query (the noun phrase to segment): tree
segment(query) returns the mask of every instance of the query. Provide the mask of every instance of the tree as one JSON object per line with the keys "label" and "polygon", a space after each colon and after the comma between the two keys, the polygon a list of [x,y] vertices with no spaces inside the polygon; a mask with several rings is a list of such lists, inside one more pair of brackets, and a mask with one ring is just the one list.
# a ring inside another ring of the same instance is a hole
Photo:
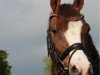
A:
{"label": "tree", "polygon": [[7,60],[6,60],[8,56],[8,53],[4,50],[0,50],[0,75],[11,75],[11,68],[12,68],[9,64]]}
{"label": "tree", "polygon": [[51,58],[49,57],[44,57],[43,61],[44,63],[44,74],[47,75],[51,75]]}

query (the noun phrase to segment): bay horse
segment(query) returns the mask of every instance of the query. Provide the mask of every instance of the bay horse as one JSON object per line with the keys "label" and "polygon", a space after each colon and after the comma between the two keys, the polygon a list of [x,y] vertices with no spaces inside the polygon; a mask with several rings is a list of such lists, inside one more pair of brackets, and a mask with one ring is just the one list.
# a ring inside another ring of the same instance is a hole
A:
{"label": "bay horse", "polygon": [[80,13],[81,10],[84,4],[84,0],[74,0],[73,4],[61,4],[61,0],[50,0],[50,4],[51,6],[52,12],[49,19],[49,26],[47,32],[47,45],[48,53],[50,56],[52,60],[52,64],[51,69],[52,75],[99,75],[99,56],[98,52],[95,47],[95,45],[94,45],[91,37],[89,33],[90,29],[90,27],[88,23],[84,20],[84,15]]}

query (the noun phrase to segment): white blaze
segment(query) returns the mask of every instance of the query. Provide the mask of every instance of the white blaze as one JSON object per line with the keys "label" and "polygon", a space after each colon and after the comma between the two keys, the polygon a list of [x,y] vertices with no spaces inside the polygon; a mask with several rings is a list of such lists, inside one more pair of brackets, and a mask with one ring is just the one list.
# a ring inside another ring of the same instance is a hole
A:
{"label": "white blaze", "polygon": [[[65,33],[66,40],[68,41],[70,47],[72,44],[79,43],[81,43],[81,32],[83,24],[81,20],[79,21],[70,21],[68,24],[68,28],[66,32]],[[88,69],[90,64],[86,56],[82,50],[77,50],[73,55],[70,62],[71,65],[76,65],[78,68],[78,70],[83,70],[84,68],[84,71]],[[70,52],[70,54],[71,54],[71,53]]]}
{"label": "white blaze", "polygon": [[81,33],[82,25],[83,25],[81,21],[71,21],[73,22],[69,22],[68,26],[68,30],[65,32],[65,36],[70,46],[71,45],[75,43],[81,43]]}

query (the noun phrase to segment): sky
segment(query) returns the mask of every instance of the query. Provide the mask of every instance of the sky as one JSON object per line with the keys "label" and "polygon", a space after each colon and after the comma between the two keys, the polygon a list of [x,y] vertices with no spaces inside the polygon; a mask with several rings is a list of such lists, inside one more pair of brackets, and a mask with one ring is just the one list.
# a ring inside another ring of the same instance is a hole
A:
{"label": "sky", "polygon": [[[8,60],[10,65],[12,66],[12,75],[44,75],[44,71],[43,68],[44,66],[43,61],[43,57],[46,56],[47,56],[46,39],[46,33],[48,26],[48,19],[51,11],[50,4],[50,0],[40,0],[42,1],[34,0],[0,0],[0,49],[7,50],[7,51],[9,54]],[[85,19],[88,24],[90,25],[91,29],[90,33],[92,37],[97,49],[99,50],[99,34],[100,36],[99,30],[100,26],[99,25],[100,14],[99,13],[99,0],[85,0],[84,8],[82,9],[81,14],[82,12],[85,16]],[[72,0],[62,0],[62,3],[71,3],[74,1]]]}

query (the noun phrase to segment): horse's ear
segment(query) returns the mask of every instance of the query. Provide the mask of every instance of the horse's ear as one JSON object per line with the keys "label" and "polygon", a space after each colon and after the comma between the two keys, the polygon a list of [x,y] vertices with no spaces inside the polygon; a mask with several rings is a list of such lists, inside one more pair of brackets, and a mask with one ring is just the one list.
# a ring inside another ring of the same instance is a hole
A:
{"label": "horse's ear", "polygon": [[82,8],[84,4],[84,0],[74,0],[73,5],[76,10],[80,12],[80,11]]}
{"label": "horse's ear", "polygon": [[50,3],[53,13],[55,13],[59,11],[61,0],[51,0]]}

